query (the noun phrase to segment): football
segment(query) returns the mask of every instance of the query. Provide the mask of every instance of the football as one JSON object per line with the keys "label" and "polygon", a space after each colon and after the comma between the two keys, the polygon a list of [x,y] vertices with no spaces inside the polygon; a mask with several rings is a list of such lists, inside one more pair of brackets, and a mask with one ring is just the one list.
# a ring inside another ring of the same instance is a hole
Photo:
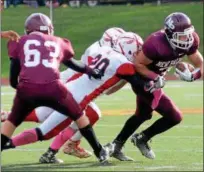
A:
{"label": "football", "polygon": [[193,72],[195,68],[193,67],[194,66],[189,63],[184,62],[180,62],[176,64],[175,68],[179,69],[181,72],[184,72],[187,67],[191,73],[192,72]]}

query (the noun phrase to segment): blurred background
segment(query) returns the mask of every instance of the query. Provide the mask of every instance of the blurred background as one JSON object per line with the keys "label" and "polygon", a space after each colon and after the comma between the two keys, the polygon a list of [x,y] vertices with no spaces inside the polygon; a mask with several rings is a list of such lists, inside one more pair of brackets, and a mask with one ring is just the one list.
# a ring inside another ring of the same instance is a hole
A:
{"label": "blurred background", "polygon": [[[70,39],[73,45],[76,54],[75,58],[80,59],[80,57],[87,47],[100,38],[105,30],[111,27],[120,27],[127,31],[135,32],[142,36],[144,40],[149,34],[162,28],[163,28],[163,22],[166,16],[173,12],[179,11],[187,14],[191,18],[197,32],[198,32],[201,41],[200,50],[203,54],[203,0],[79,0],[12,0],[4,0],[2,3],[1,20],[2,18],[1,27],[2,30],[16,30],[20,35],[24,34],[24,22],[28,15],[35,12],[42,12],[49,16],[53,21],[55,28],[55,35],[56,35]],[[2,56],[2,66],[1,77],[5,78],[8,77],[9,61],[7,55],[6,45],[7,46],[6,40],[2,40],[1,52]]]}
{"label": "blurred background", "polygon": [[3,4],[4,8],[8,8],[11,4],[12,5],[16,7],[19,4],[26,4],[34,7],[43,6],[48,6],[50,5],[50,1],[52,1],[54,7],[58,7],[62,5],[62,6],[79,7],[83,5],[88,5],[86,6],[93,7],[99,5],[105,5],[112,4],[110,5],[123,4],[141,4],[153,2],[151,3],[157,3],[157,5],[160,5],[161,3],[178,2],[201,2],[202,0],[1,0],[1,1],[4,5]]}

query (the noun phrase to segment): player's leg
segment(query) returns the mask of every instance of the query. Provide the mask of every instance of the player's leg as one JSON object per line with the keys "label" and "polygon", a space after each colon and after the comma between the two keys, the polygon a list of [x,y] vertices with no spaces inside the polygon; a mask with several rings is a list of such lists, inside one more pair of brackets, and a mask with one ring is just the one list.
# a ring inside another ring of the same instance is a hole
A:
{"label": "player's leg", "polygon": [[34,143],[40,140],[40,141],[47,140],[55,136],[63,130],[68,125],[71,123],[71,120],[62,114],[56,111],[54,111],[39,127],[31,129],[26,130],[17,135],[13,137],[12,138],[12,143],[15,147],[29,144]]}
{"label": "player's leg", "polygon": [[[81,158],[87,158],[91,156],[92,154],[92,153],[79,146],[81,141],[82,136],[80,132],[79,133],[78,128],[75,123],[72,123],[68,128],[68,129],[76,131],[72,137],[68,139],[68,140],[64,145],[63,152],[66,154],[72,155]],[[86,115],[89,119],[90,123],[92,126],[99,120],[101,116],[101,112],[97,105],[91,101],[85,110],[85,113]]]}
{"label": "player's leg", "polygon": [[5,149],[6,143],[9,142],[8,146],[12,144],[10,138],[13,134],[14,130],[15,132],[16,127],[20,125],[28,114],[35,108],[33,106],[26,101],[23,101],[25,100],[19,98],[18,94],[17,93],[14,99],[13,106],[11,112],[11,113],[8,118],[4,123],[1,129],[1,150]]}
{"label": "player's leg", "polygon": [[115,150],[113,154],[113,157],[119,160],[124,161],[131,161],[132,159],[132,158],[125,156],[123,152],[122,153],[122,148],[125,143],[127,140],[144,121],[151,119],[152,115],[152,109],[141,96],[137,96],[137,108],[135,114],[130,117],[126,122],[122,129],[118,135],[114,140],[113,142],[115,145]]}
{"label": "player's leg", "polygon": [[155,136],[156,135],[164,132],[170,129],[181,122],[182,120],[182,114],[180,110],[178,108],[173,102],[167,95],[163,94],[163,95],[160,100],[158,107],[155,109],[158,113],[162,115],[162,118],[161,118],[157,120],[149,127],[143,131],[144,134],[148,140]]}
{"label": "player's leg", "polygon": [[[42,123],[53,111],[54,110],[48,107],[37,107],[39,108],[35,108],[31,113],[29,113],[24,120],[26,122],[31,122]],[[7,121],[5,120],[9,118],[8,117],[10,113],[10,112],[5,111],[1,111],[1,122]]]}
{"label": "player's leg", "polygon": [[91,125],[90,124],[88,117],[84,114],[83,115],[79,105],[77,103],[71,94],[67,90],[66,98],[60,100],[60,104],[55,108],[58,108],[60,112],[66,114],[75,121],[79,128],[80,132],[82,135],[88,142],[93,149],[96,156],[100,161],[100,162],[104,162],[105,161],[109,158],[109,153],[110,155],[112,150],[103,148],[101,144],[99,142]]}
{"label": "player's leg", "polygon": [[163,94],[160,100],[158,105],[155,110],[163,116],[163,117],[154,122],[152,125],[140,133],[138,134],[134,134],[132,137],[132,142],[138,147],[142,154],[148,158],[153,159],[155,158],[155,156],[153,152],[147,143],[152,137],[156,135],[166,131],[176,125],[181,122],[182,118],[181,112],[179,110],[173,102],[164,94]]}
{"label": "player's leg", "polygon": [[54,110],[48,107],[43,106],[41,107],[35,108],[25,119],[24,121],[29,122],[34,122],[41,123],[47,119],[48,117]]}
{"label": "player's leg", "polygon": [[[55,137],[51,145],[45,153],[41,156],[40,161],[42,163],[55,163],[59,161],[53,161],[53,157],[48,156],[51,155],[49,154],[55,155],[64,144],[64,146],[63,152],[67,154],[75,156],[81,158],[86,158],[91,156],[92,155],[91,152],[87,151],[79,146],[82,136],[76,123],[74,122],[72,122],[72,124],[68,126],[68,127]],[[96,105],[95,103],[90,103],[86,109],[85,108],[85,113],[89,119],[92,126],[96,123],[101,116],[101,114],[100,110]]]}

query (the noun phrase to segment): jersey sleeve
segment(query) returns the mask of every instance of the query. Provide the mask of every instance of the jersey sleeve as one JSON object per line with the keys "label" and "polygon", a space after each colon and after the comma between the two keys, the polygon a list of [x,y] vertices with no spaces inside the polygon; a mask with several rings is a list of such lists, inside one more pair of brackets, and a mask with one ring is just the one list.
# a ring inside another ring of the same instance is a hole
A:
{"label": "jersey sleeve", "polygon": [[144,43],[142,49],[143,52],[146,57],[151,60],[156,60],[156,59],[158,56],[157,50],[155,44],[156,40],[153,39],[151,35]]}
{"label": "jersey sleeve", "polygon": [[123,76],[127,76],[134,75],[136,71],[135,70],[135,66],[131,63],[125,63],[121,65],[117,70],[117,76],[122,77]]}
{"label": "jersey sleeve", "polygon": [[187,53],[187,55],[191,55],[195,53],[199,47],[200,41],[198,34],[195,32],[193,33],[194,41],[192,46]]}
{"label": "jersey sleeve", "polygon": [[18,45],[19,43],[15,41],[9,41],[7,45],[8,52],[8,56],[11,58],[18,58]]}
{"label": "jersey sleeve", "polygon": [[63,59],[63,61],[66,61],[70,59],[75,55],[72,45],[70,41],[66,39],[63,39],[63,44],[62,42],[63,45],[62,46],[64,54]]}

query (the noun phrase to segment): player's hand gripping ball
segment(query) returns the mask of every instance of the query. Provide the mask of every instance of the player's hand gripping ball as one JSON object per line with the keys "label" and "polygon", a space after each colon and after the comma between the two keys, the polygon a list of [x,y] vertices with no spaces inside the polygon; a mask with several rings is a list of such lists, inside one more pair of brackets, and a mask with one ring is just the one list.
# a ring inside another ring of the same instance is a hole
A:
{"label": "player's hand gripping ball", "polygon": [[190,82],[194,81],[194,78],[192,73],[195,69],[191,64],[184,62],[179,62],[175,67],[175,75],[180,79],[185,81]]}

